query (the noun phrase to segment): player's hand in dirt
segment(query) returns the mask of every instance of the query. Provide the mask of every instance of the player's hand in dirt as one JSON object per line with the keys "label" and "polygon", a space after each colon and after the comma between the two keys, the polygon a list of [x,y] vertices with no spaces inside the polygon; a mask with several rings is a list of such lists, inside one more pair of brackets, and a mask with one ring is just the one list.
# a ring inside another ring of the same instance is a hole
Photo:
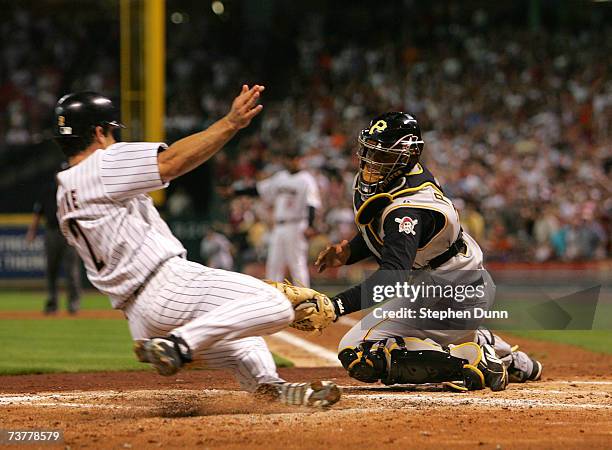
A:
{"label": "player's hand in dirt", "polygon": [[317,267],[319,273],[323,272],[325,269],[330,268],[339,267],[346,264],[346,262],[350,256],[350,248],[348,240],[344,240],[340,243],[327,246],[323,251],[321,251],[315,263],[315,267]]}
{"label": "player's hand in dirt", "polygon": [[241,92],[234,100],[230,110],[226,117],[227,121],[238,130],[244,128],[249,125],[251,121],[264,107],[258,102],[262,92],[264,91],[265,87],[260,85],[255,85],[251,88],[243,84]]}

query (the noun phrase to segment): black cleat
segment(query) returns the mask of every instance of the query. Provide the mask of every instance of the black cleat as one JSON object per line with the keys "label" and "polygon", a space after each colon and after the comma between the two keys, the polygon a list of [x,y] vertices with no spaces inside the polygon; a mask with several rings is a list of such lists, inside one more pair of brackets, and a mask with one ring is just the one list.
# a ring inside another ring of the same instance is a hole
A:
{"label": "black cleat", "polygon": [[48,300],[45,304],[43,311],[44,315],[54,315],[57,313],[58,309],[57,302],[53,302],[52,300]]}
{"label": "black cleat", "polygon": [[165,376],[170,376],[178,372],[184,364],[191,361],[191,357],[189,349],[182,339],[174,336],[166,337],[155,337],[145,340],[136,340],[134,346],[134,351],[139,361],[152,364],[159,374]]}

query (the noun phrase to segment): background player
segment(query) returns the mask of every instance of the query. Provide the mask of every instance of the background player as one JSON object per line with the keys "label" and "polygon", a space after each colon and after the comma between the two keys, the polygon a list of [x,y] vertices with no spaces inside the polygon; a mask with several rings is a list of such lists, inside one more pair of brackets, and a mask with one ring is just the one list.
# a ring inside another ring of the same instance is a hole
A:
{"label": "background player", "polygon": [[274,225],[271,232],[266,263],[266,279],[280,281],[284,279],[288,270],[294,282],[307,287],[310,283],[310,277],[308,269],[308,238],[312,237],[315,233],[313,226],[317,209],[321,207],[321,199],[316,180],[308,171],[302,168],[302,158],[298,155],[288,155],[285,162],[287,169],[279,172],[268,178],[258,181],[255,187],[243,189],[230,189],[228,194],[245,195],[258,195],[267,203],[273,205],[273,215]]}
{"label": "background player", "polygon": [[170,181],[194,169],[211,157],[263,109],[258,102],[264,86],[244,87],[234,100],[228,114],[203,131],[184,138],[167,147],[164,143],[136,143],[116,142],[112,132],[121,126],[112,101],[98,94],[87,92],[65,95],[55,108],[57,141],[69,160],[70,168],[58,174],[58,218],[62,232],[84,261],[88,277],[94,286],[109,297],[114,308],[123,310],[128,320],[137,355],[141,361],[151,363],[161,375],[173,375],[187,362],[200,361],[210,368],[228,368],[233,370],[242,387],[249,391],[260,389],[289,404],[327,405],[339,400],[339,390],[332,382],[287,383],[278,376],[272,356],[260,336],[278,331],[293,321],[294,313],[290,303],[275,290],[259,280],[240,274],[207,267],[185,260],[186,251],[161,218],[147,193],[167,186]]}
{"label": "background player", "polygon": [[[380,266],[370,279],[339,294],[331,299],[337,317],[374,305],[367,290],[374,284],[392,284],[396,273],[413,273],[413,285],[436,278],[436,284],[445,279],[443,273],[450,273],[463,284],[483,286],[486,294],[478,304],[439,298],[429,307],[459,310],[475,306],[489,309],[493,302],[495,286],[483,265],[483,255],[478,245],[461,227],[457,212],[435,178],[419,160],[424,144],[418,122],[407,113],[391,112],[377,117],[359,135],[359,170],[354,182],[354,206],[359,232],[351,241],[330,246],[320,254],[316,264],[320,270],[354,263],[369,257],[375,257]],[[512,350],[510,345],[487,330],[471,328],[469,322],[447,322],[444,327],[439,321],[404,318],[389,318],[380,320],[380,310],[377,315],[372,312],[350,330],[339,344],[339,359],[352,377],[365,382],[383,381],[388,384],[454,381],[463,377],[466,387],[472,387],[474,373],[493,390],[503,390],[507,384],[506,369],[513,381],[538,380],[543,366],[522,352]],[[407,303],[396,298],[380,307],[386,311],[396,311]],[[484,349],[477,355],[465,356],[475,348],[466,345],[452,346],[474,340]],[[459,359],[467,359],[477,370],[461,365]],[[503,366],[495,355],[503,358]]]}
{"label": "background player", "polygon": [[232,270],[234,265],[231,242],[229,240],[225,235],[213,228],[213,226],[207,226],[204,230],[204,234],[200,244],[200,256],[208,267],[217,268],[227,270]]}
{"label": "background player", "polygon": [[34,204],[32,220],[26,235],[26,241],[30,243],[36,238],[37,230],[42,218],[44,218],[45,235],[44,239],[45,245],[47,297],[43,310],[44,314],[55,314],[58,309],[58,282],[61,268],[63,268],[66,283],[67,295],[67,310],[69,314],[76,314],[80,309],[81,286],[81,264],[75,249],[70,246],[60,231],[57,216],[57,204],[56,199],[57,185],[54,177],[44,183],[38,198]]}

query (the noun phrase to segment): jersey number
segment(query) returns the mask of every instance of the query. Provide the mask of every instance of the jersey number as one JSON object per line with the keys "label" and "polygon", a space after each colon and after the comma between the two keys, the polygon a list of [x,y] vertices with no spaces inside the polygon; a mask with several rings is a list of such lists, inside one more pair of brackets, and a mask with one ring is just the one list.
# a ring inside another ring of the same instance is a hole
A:
{"label": "jersey number", "polygon": [[91,245],[81,228],[80,228],[76,219],[69,219],[68,223],[70,231],[75,239],[81,237],[85,243],[88,250],[91,258],[95,266],[98,271],[102,270],[105,266],[105,263],[97,258],[94,253]]}

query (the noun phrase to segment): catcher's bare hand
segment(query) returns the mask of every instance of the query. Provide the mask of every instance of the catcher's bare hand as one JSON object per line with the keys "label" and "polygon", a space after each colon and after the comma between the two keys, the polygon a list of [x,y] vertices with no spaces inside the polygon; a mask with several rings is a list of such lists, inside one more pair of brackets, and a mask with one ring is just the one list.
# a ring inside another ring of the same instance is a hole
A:
{"label": "catcher's bare hand", "polygon": [[325,269],[330,268],[339,267],[346,264],[346,262],[350,256],[350,247],[347,240],[344,240],[340,243],[327,246],[323,251],[321,251],[315,263],[319,273],[323,272]]}
{"label": "catcher's bare hand", "polygon": [[243,85],[241,92],[234,100],[230,110],[226,117],[229,123],[238,130],[244,128],[249,125],[252,119],[263,109],[262,105],[258,103],[261,93],[264,91],[265,87],[261,85],[255,85],[249,89],[248,85]]}

